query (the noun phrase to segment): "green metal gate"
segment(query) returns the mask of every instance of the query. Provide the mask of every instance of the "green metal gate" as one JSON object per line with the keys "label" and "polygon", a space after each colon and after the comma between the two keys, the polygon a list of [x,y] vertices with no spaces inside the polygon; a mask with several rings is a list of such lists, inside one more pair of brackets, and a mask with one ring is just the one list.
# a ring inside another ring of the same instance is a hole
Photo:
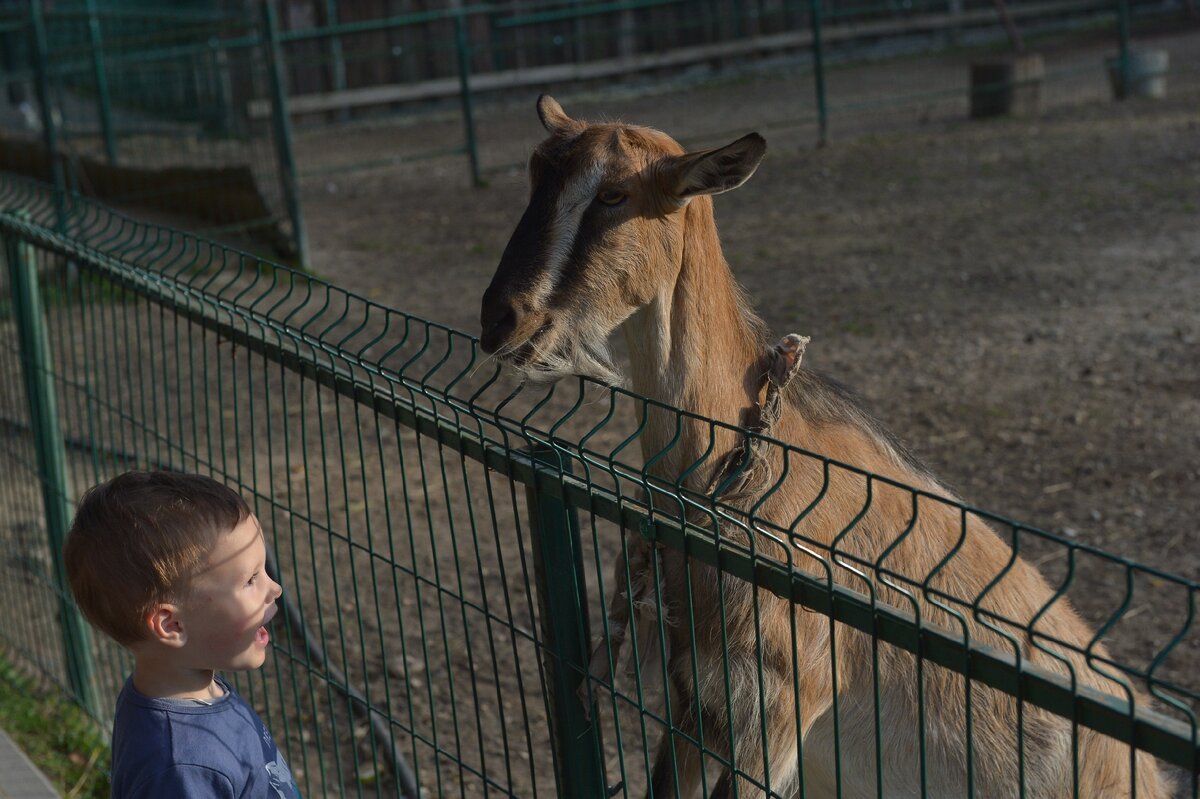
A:
{"label": "green metal gate", "polygon": [[[1199,584],[966,506],[955,511],[986,518],[1024,558],[1037,561],[1060,597],[1108,591],[1112,611],[1093,621],[1115,655],[1088,648],[1090,667],[1116,676],[1155,698],[1155,706],[1104,694],[978,641],[905,608],[885,604],[870,587],[886,571],[843,552],[820,553],[836,566],[863,576],[856,585],[773,558],[677,512],[685,504],[721,513],[721,504],[653,478],[637,452],[650,400],[578,381],[540,390],[514,384],[478,356],[472,337],[371,302],[306,275],[174,230],[140,224],[77,196],[60,200],[37,184],[5,178],[0,186],[0,230],[5,261],[0,280],[0,505],[0,648],[57,684],[104,725],[129,662],[114,646],[85,630],[63,589],[57,551],[68,503],[90,484],[130,468],[172,468],[210,473],[244,493],[264,525],[287,602],[267,666],[234,680],[275,733],[306,795],[515,796],[644,796],[658,740],[700,747],[711,762],[730,764],[717,740],[686,740],[652,686],[665,680],[658,665],[611,677],[586,677],[589,652],[611,634],[604,606],[631,539],[716,567],[728,586],[754,584],[754,597],[780,597],[828,619],[831,630],[863,631],[881,649],[911,653],[919,664],[960,673],[968,692],[994,690],[1071,720],[1072,736],[1093,729],[1152,755],[1182,775],[1184,794],[1199,794],[1195,610]],[[907,589],[935,599],[959,617],[983,613],[983,598],[938,593],[930,578]],[[854,475],[879,489],[887,480],[788,446],[789,461]],[[1122,646],[1133,617],[1165,623],[1162,639]],[[1026,795],[1023,785],[974,785],[975,795]],[[1045,644],[1034,619],[1025,632]]]}

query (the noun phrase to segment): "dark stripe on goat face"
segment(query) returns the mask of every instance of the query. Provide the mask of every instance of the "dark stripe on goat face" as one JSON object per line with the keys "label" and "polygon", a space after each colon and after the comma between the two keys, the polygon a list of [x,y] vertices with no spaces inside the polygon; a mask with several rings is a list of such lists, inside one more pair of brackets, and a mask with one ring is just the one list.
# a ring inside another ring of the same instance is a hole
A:
{"label": "dark stripe on goat face", "polygon": [[511,295],[527,293],[538,284],[541,272],[545,269],[548,256],[548,243],[555,224],[556,204],[561,188],[561,181],[551,172],[543,178],[534,189],[528,205],[504,250],[489,290],[502,290]]}
{"label": "dark stripe on goat face", "polygon": [[522,339],[530,332],[526,328],[531,324],[537,324],[542,309],[533,306],[539,300],[532,295],[538,288],[546,267],[549,235],[553,229],[559,183],[553,175],[545,175],[535,187],[529,202],[501,257],[499,265],[482,299],[480,314],[481,330],[481,347],[484,352],[496,352],[515,338]]}

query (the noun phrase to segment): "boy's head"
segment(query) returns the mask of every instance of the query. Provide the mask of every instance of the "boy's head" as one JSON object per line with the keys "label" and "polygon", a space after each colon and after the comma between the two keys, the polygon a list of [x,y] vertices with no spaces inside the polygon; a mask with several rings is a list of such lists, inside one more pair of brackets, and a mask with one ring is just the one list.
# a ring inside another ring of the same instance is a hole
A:
{"label": "boy's head", "polygon": [[259,525],[242,498],[233,490],[205,476],[162,471],[127,473],[92,488],[82,498],[65,546],[65,564],[73,595],[89,621],[118,642],[137,651],[146,641],[187,652],[196,667],[221,669],[256,668],[265,657],[266,637],[261,627],[274,615],[274,602],[281,590],[264,572],[265,548]]}

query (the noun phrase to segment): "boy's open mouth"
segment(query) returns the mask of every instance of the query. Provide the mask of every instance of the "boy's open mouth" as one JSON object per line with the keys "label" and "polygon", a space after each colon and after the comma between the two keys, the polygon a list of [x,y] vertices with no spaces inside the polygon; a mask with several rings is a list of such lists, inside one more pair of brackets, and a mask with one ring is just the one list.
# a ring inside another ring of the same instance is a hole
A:
{"label": "boy's open mouth", "polygon": [[259,627],[256,633],[255,640],[256,644],[266,647],[270,640],[270,635],[266,625],[270,623],[278,611],[278,605],[272,604],[268,609],[263,621],[263,625]]}

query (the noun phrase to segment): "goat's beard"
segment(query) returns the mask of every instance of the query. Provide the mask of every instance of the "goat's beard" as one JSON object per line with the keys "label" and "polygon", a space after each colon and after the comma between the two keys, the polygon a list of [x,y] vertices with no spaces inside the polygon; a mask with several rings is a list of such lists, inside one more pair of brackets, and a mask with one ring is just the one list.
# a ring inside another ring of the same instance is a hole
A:
{"label": "goat's beard", "polygon": [[548,384],[575,375],[591,378],[607,386],[620,386],[625,380],[613,363],[606,333],[597,331],[575,331],[550,337],[549,341],[533,340],[502,356],[523,379],[533,384]]}

